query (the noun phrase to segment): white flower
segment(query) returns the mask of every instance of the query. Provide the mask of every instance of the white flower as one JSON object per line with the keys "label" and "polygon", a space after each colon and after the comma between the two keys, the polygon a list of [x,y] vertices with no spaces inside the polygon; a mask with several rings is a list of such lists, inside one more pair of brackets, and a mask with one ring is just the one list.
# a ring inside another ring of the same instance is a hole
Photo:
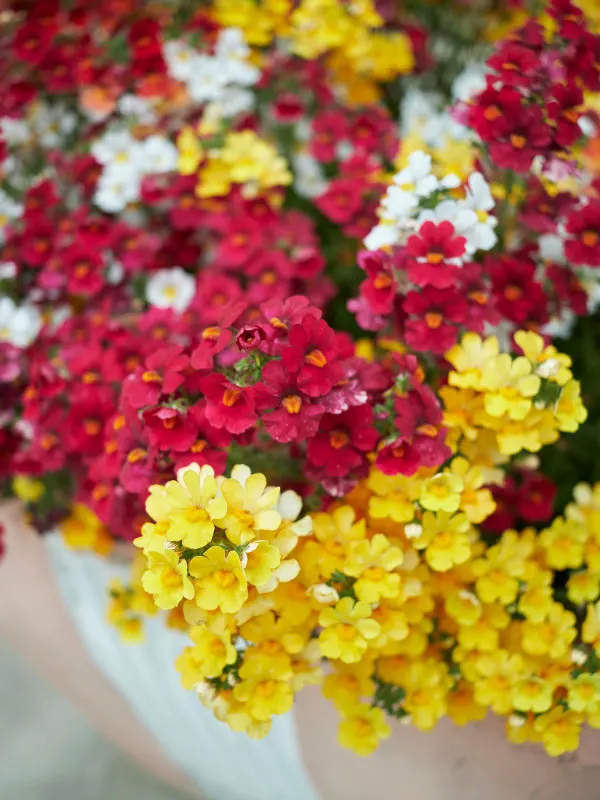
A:
{"label": "white flower", "polygon": [[9,279],[15,277],[17,273],[17,267],[15,263],[11,261],[0,262],[0,280],[5,279]]}
{"label": "white flower", "polygon": [[240,86],[252,86],[257,82],[260,76],[260,71],[251,64],[235,59],[217,59],[213,60],[213,69],[219,73],[227,84],[232,84]]}
{"label": "white flower", "polygon": [[195,279],[178,266],[173,268],[160,270],[153,274],[146,285],[146,298],[152,306],[160,308],[172,308],[181,313],[188,307],[195,294]]}
{"label": "white flower", "polygon": [[296,191],[300,196],[308,198],[313,198],[322,194],[325,190],[327,186],[327,182],[318,161],[305,151],[294,156],[293,160],[294,172],[294,187]]}
{"label": "white flower", "polygon": [[249,91],[243,88],[234,86],[226,86],[223,91],[218,100],[213,101],[211,105],[215,107],[214,112],[211,108],[211,113],[217,112],[219,117],[231,118],[241,113],[249,111],[253,108],[255,99],[253,94]]}
{"label": "white flower", "polygon": [[217,69],[215,59],[205,55],[195,55],[193,59],[193,71],[190,79],[187,84],[190,95],[192,99],[199,103],[203,103],[218,100],[222,94],[227,83],[227,77],[222,70]]}
{"label": "white flower", "polygon": [[18,307],[10,297],[1,297],[0,302],[0,341],[6,341],[17,347],[26,347],[34,341],[42,326],[42,316],[35,306],[26,303]]}
{"label": "white flower", "polygon": [[3,138],[9,146],[22,144],[28,141],[31,135],[31,130],[26,121],[19,119],[5,117],[0,120],[0,130]]}
{"label": "white flower", "polygon": [[468,230],[476,225],[478,221],[476,213],[470,209],[462,207],[458,202],[451,200],[444,200],[434,209],[428,209],[421,212],[418,219],[419,228],[426,221],[432,221],[438,223],[445,221],[450,221],[453,225],[457,234],[462,236],[467,234]]}
{"label": "white flower", "polygon": [[31,125],[40,142],[44,147],[51,148],[59,146],[67,135],[73,132],[77,124],[77,117],[64,106],[60,104],[52,107],[40,104],[33,108],[30,118]]}
{"label": "white flower", "polygon": [[377,250],[383,247],[395,245],[399,239],[397,227],[392,224],[381,223],[373,228],[365,238],[363,243],[368,250]]}
{"label": "white flower", "polygon": [[137,201],[139,197],[140,185],[140,179],[138,174],[117,163],[105,169],[99,179],[94,199],[95,204],[102,210],[108,213],[116,213],[124,210],[129,203]]}
{"label": "white flower", "polygon": [[472,63],[456,78],[452,86],[452,93],[455,100],[466,102],[486,88],[485,68],[482,64]]}
{"label": "white flower", "polygon": [[393,180],[396,185],[404,188],[409,187],[410,190],[420,197],[424,197],[428,196],[437,188],[438,184],[437,179],[431,174],[432,160],[431,156],[422,151],[416,151],[411,153],[408,159],[408,166],[395,175]]}
{"label": "white flower", "polygon": [[146,99],[132,94],[125,94],[118,100],[118,107],[121,114],[125,116],[130,116],[136,118],[139,122],[150,124],[156,120],[156,116],[149,103]]}
{"label": "white flower", "polygon": [[470,176],[466,192],[466,198],[462,207],[472,210],[477,216],[477,221],[471,230],[465,233],[468,239],[467,248],[471,253],[480,250],[486,251],[493,248],[498,240],[494,229],[497,223],[497,218],[488,213],[494,208],[495,203],[488,184],[481,173],[475,172]]}
{"label": "white flower", "polygon": [[127,129],[109,131],[92,145],[91,153],[98,162],[106,166],[118,165],[121,170],[139,173],[143,164],[143,155],[140,143],[133,138]]}
{"label": "white flower", "polygon": [[233,27],[221,29],[218,36],[215,51],[217,59],[230,59],[245,60],[250,56],[250,51],[244,37],[241,29]]}
{"label": "white flower", "polygon": [[541,235],[538,240],[538,245],[540,257],[544,260],[561,264],[565,262],[564,241],[559,235],[550,233]]}
{"label": "white flower", "polygon": [[157,135],[152,135],[142,142],[140,146],[140,160],[142,171],[146,174],[156,174],[175,170],[177,166],[178,156],[178,151],[175,145],[163,136]]}
{"label": "white flower", "polygon": [[419,203],[418,197],[414,193],[392,185],[388,189],[380,205],[384,211],[384,217],[401,222],[408,218],[417,207]]}
{"label": "white flower", "polygon": [[175,79],[185,83],[192,79],[193,71],[193,62],[195,55],[195,51],[183,42],[174,40],[167,42],[164,46],[163,50],[169,73]]}
{"label": "white flower", "polygon": [[324,583],[316,584],[311,586],[306,590],[306,594],[320,604],[325,605],[332,605],[339,600],[339,595],[336,589]]}

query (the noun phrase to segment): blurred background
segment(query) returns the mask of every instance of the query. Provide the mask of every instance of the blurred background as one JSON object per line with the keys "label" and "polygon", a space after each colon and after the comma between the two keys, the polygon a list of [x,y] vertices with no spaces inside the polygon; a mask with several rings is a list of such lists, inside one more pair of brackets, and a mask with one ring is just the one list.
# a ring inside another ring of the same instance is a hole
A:
{"label": "blurred background", "polygon": [[181,800],[180,796],[164,788],[127,760],[88,725],[80,713],[33,672],[0,642],[0,798],[6,800],[143,800]]}

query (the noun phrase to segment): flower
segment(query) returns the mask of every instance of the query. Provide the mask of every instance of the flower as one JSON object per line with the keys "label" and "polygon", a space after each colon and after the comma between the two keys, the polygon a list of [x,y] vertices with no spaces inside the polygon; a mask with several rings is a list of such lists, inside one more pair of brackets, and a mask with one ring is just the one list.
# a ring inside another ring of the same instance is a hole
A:
{"label": "flower", "polygon": [[242,433],[252,427],[256,420],[254,390],[250,387],[245,388],[236,385],[227,380],[223,375],[213,373],[201,379],[199,385],[206,398],[205,414],[208,421],[216,428],[224,428],[232,434]]}
{"label": "flower", "polygon": [[162,609],[166,610],[174,608],[184,599],[193,599],[195,592],[194,587],[188,576],[188,566],[185,560],[180,560],[176,552],[169,550],[161,552],[148,552],[148,568],[142,576],[142,584],[145,591],[152,595],[157,606]]}
{"label": "flower", "polygon": [[237,658],[237,652],[231,642],[230,635],[224,631],[213,631],[209,626],[201,627],[195,626],[188,632],[195,645],[185,648],[175,662],[175,666],[181,677],[182,685],[187,689],[192,689],[197,684],[206,679],[219,676],[227,665],[235,662]]}
{"label": "flower", "polygon": [[319,397],[328,393],[342,376],[341,366],[337,363],[338,349],[333,331],[326,322],[311,315],[305,315],[300,324],[293,325],[289,332],[288,338],[289,346],[282,350],[281,356],[284,367],[290,373],[298,373],[297,384],[300,390],[311,397]]}
{"label": "flower", "polygon": [[221,481],[220,490],[227,503],[227,513],[220,523],[230,541],[237,545],[253,541],[256,537],[261,538],[260,534],[276,531],[281,523],[281,515],[275,510],[280,493],[278,488],[267,486],[265,476],[260,473],[250,474],[248,468],[238,466],[232,472],[232,478]]}
{"label": "flower", "polygon": [[338,730],[338,741],[345,747],[351,749],[359,755],[366,756],[372,753],[378,746],[380,741],[388,738],[391,734],[391,727],[385,722],[385,718],[381,709],[367,706],[363,704],[357,704],[350,714],[343,719]]}
{"label": "flower", "polygon": [[346,663],[358,662],[368,647],[368,641],[377,637],[380,631],[380,625],[371,618],[371,607],[367,602],[363,601],[354,602],[349,596],[339,600],[335,607],[322,610],[319,615],[319,623],[323,629],[319,636],[319,642],[322,654],[328,658],[339,659]]}
{"label": "flower", "polygon": [[16,347],[23,348],[28,347],[36,338],[42,327],[42,316],[35,306],[28,304],[17,306],[10,297],[5,296],[0,299],[0,341],[9,343]]}
{"label": "flower", "polygon": [[213,611],[218,608],[224,613],[235,613],[240,610],[248,596],[247,580],[242,567],[239,555],[234,551],[226,552],[221,546],[212,546],[199,556],[194,556],[189,563],[189,574],[194,579],[193,584],[196,605],[200,608],[207,611]]}
{"label": "flower", "polygon": [[146,286],[146,298],[151,305],[158,308],[172,308],[180,312],[184,311],[190,304],[196,291],[196,285],[193,277],[179,267],[160,270],[153,274]]}
{"label": "flower", "polygon": [[318,467],[322,467],[328,476],[342,477],[364,463],[365,453],[374,449],[379,436],[373,425],[373,416],[370,406],[357,406],[339,414],[328,414],[322,417],[317,434],[308,442],[307,453],[308,461]]}

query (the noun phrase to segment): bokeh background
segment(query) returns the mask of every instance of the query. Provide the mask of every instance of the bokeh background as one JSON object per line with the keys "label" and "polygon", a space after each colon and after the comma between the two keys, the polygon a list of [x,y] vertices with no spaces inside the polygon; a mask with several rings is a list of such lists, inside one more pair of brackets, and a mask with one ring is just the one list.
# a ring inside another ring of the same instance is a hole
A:
{"label": "bokeh background", "polygon": [[143,800],[181,800],[181,796],[166,789],[133,765],[89,726],[79,712],[37,676],[0,642],[0,800]]}

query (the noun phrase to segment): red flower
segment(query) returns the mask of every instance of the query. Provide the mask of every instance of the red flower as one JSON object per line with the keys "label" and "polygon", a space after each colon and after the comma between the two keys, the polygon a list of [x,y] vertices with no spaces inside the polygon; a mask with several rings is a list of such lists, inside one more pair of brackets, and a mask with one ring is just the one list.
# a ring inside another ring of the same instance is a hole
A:
{"label": "red flower", "polygon": [[385,474],[390,475],[402,474],[408,476],[415,474],[421,464],[418,449],[406,440],[401,437],[382,448],[378,452],[375,464],[376,468]]}
{"label": "red flower", "polygon": [[213,326],[205,328],[201,335],[202,340],[199,346],[192,352],[191,359],[191,364],[194,369],[199,370],[210,370],[213,366],[214,357],[219,353],[224,350],[232,339],[232,334],[230,330],[221,328],[217,326]]}
{"label": "red flower", "polygon": [[346,138],[349,132],[348,122],[340,111],[333,110],[320,112],[313,120],[313,137],[311,141],[311,148],[313,156],[323,162],[329,162],[335,160],[337,146],[340,141]]}
{"label": "red flower", "polygon": [[223,375],[215,373],[204,377],[200,382],[200,387],[207,400],[205,413],[208,421],[216,428],[224,428],[232,434],[239,434],[251,428],[256,423],[255,401],[253,387],[239,387],[227,380]]}
{"label": "red flower", "polygon": [[442,290],[431,287],[427,287],[420,293],[413,291],[409,292],[404,300],[403,311],[408,314],[416,315],[418,319],[408,319],[405,323],[405,338],[408,345],[418,351],[428,351],[438,354],[443,354],[455,343],[458,335],[458,326],[466,321],[468,309],[466,301],[458,291],[449,289]]}
{"label": "red flower", "polygon": [[365,454],[373,450],[379,438],[379,434],[373,425],[373,413],[369,404],[352,408],[340,414],[327,414],[322,418],[317,435],[308,442],[307,457],[309,462],[317,467],[322,467],[330,477],[343,477],[353,470],[365,463]]}
{"label": "red flower", "polygon": [[361,251],[358,256],[358,264],[367,274],[367,279],[361,284],[360,295],[365,299],[373,313],[379,315],[385,315],[391,313],[396,292],[396,284],[390,257],[381,251]]}
{"label": "red flower", "polygon": [[292,92],[283,92],[276,97],[272,109],[274,118],[280,123],[291,124],[298,121],[302,116],[304,112],[304,107],[302,102],[296,93]]}
{"label": "red flower", "polygon": [[146,359],[143,367],[137,368],[135,374],[130,376],[123,385],[123,398],[133,409],[140,409],[144,407],[157,404],[162,396],[171,394],[184,382],[184,375],[182,374],[189,364],[189,358],[184,355],[180,346],[174,346],[160,349]]}
{"label": "red flower", "polygon": [[428,221],[421,225],[418,234],[409,237],[406,246],[409,253],[416,261],[408,261],[408,276],[411,281],[419,286],[431,285],[439,289],[449,288],[455,284],[461,257],[465,252],[466,238],[460,236],[456,236],[454,227],[450,221],[444,221],[436,225],[434,222]]}
{"label": "red flower", "polygon": [[[261,413],[261,420],[270,437],[281,443],[306,440],[315,434],[324,411],[319,398],[315,399],[302,392],[297,383],[297,373],[288,373],[281,361],[272,361],[263,366],[261,383],[255,385],[257,407]],[[273,409],[268,415],[261,412]]]}
{"label": "red flower", "polygon": [[265,329],[262,325],[255,324],[253,325],[244,325],[238,332],[236,336],[236,343],[239,349],[246,352],[255,350],[261,347],[267,337],[267,333]]}
{"label": "red flower", "polygon": [[535,280],[536,264],[524,254],[513,257],[503,256],[486,259],[486,268],[492,278],[492,290],[496,308],[504,317],[518,324],[523,324],[533,313],[537,309],[547,309],[548,299],[540,282]]}
{"label": "red flower", "polygon": [[570,237],[565,242],[565,254],[568,261],[574,264],[600,267],[600,200],[591,200],[582,208],[573,211],[566,220],[566,230]]}
{"label": "red flower", "polygon": [[337,361],[338,351],[334,332],[325,321],[308,314],[303,318],[301,323],[293,326],[289,333],[289,346],[283,349],[281,355],[284,366],[291,373],[298,372],[298,387],[308,396],[317,397],[327,394],[342,375],[342,369]]}
{"label": "red flower", "polygon": [[585,316],[587,312],[588,302],[588,296],[577,276],[571,269],[557,265],[550,265],[546,270],[546,275],[552,283],[554,291],[559,302],[559,306],[565,305],[570,309],[578,316]]}
{"label": "red flower", "polygon": [[79,456],[96,457],[103,451],[104,437],[104,429],[106,421],[115,411],[115,407],[109,396],[112,392],[102,392],[97,388],[82,387],[81,391],[74,395],[71,401],[71,408],[67,415],[62,433],[65,437],[66,449]]}
{"label": "red flower", "polygon": [[551,518],[557,489],[553,482],[542,474],[530,471],[524,474],[522,483],[519,489],[517,500],[517,510],[520,517],[528,523],[541,523],[546,522]]}
{"label": "red flower", "polygon": [[351,221],[357,214],[362,206],[362,190],[363,184],[360,180],[341,178],[335,178],[329,185],[326,191],[315,200],[316,206],[328,219],[337,224],[343,225]]}
{"label": "red flower", "polygon": [[499,50],[488,59],[487,64],[491,69],[499,73],[503,85],[525,87],[532,82],[536,72],[540,69],[540,57],[531,49],[518,42],[508,40],[503,42]]}
{"label": "red flower", "polygon": [[163,406],[155,406],[144,411],[142,417],[151,445],[162,450],[173,450],[181,452],[187,451],[196,439],[196,428],[192,419],[175,408]]}

